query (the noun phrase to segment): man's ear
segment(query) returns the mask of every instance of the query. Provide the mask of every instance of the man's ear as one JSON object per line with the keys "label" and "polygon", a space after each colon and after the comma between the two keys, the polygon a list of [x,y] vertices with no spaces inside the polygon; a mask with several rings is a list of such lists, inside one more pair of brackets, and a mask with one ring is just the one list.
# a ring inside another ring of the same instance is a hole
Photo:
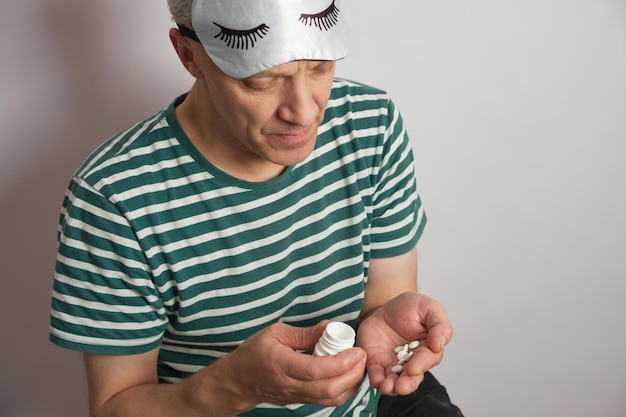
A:
{"label": "man's ear", "polygon": [[197,61],[197,56],[196,56],[198,48],[192,48],[189,43],[194,41],[184,37],[177,28],[171,28],[169,32],[170,40],[182,64],[193,77],[197,79],[203,76]]}

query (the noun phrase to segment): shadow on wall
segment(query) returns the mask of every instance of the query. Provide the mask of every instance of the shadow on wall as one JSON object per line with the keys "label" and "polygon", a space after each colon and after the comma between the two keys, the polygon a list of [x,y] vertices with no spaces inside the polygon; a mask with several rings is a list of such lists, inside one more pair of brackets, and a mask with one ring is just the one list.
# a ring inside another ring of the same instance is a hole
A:
{"label": "shadow on wall", "polygon": [[[0,27],[1,37],[20,41],[5,43],[15,53],[7,66],[11,84],[3,88],[9,113],[2,116],[5,137],[0,143],[2,158],[0,185],[0,225],[4,238],[0,242],[0,253],[2,257],[4,335],[0,355],[2,361],[0,377],[0,416],[82,417],[87,415],[86,394],[80,354],[55,347],[48,340],[49,305],[55,254],[57,222],[63,195],[71,173],[93,148],[112,134],[164,107],[189,86],[189,80],[179,66],[167,36],[169,24],[165,2],[156,11],[151,0],[134,1],[131,6],[122,0],[103,2],[62,1],[52,4],[39,0],[10,5],[12,18]],[[142,28],[137,15],[151,23]],[[24,32],[24,22],[29,22],[29,32]]]}

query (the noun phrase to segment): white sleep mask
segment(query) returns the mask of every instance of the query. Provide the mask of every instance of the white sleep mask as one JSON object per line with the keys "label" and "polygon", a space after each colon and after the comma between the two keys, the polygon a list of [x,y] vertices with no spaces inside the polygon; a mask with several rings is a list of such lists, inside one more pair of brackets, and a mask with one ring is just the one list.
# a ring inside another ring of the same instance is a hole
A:
{"label": "white sleep mask", "polygon": [[[245,78],[281,64],[297,60],[337,60],[345,57],[349,49],[349,34],[346,22],[338,7],[341,0],[193,0],[192,22],[195,33],[213,62],[227,75],[234,78]],[[193,32],[182,26],[180,32],[192,38]]]}

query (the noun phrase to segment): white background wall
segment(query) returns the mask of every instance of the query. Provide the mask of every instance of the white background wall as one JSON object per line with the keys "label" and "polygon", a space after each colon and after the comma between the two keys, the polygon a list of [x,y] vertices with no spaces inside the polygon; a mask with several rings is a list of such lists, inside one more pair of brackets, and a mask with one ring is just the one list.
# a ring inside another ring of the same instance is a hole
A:
{"label": "white background wall", "polygon": [[[436,373],[468,417],[520,417],[525,416],[626,417],[626,218],[626,3],[622,0],[444,0],[396,1],[342,0],[355,38],[353,53],[339,65],[338,74],[389,90],[403,113],[415,147],[419,186],[430,220],[421,244],[420,289],[445,302],[457,333]],[[1,316],[3,321],[0,349],[0,417],[79,417],[87,415],[83,378],[78,354],[54,347],[46,339],[58,209],[70,174],[89,151],[111,134],[165,106],[191,82],[178,63],[167,37],[169,22],[164,0],[113,0],[90,2],[75,0],[1,2],[0,11],[0,207]]]}

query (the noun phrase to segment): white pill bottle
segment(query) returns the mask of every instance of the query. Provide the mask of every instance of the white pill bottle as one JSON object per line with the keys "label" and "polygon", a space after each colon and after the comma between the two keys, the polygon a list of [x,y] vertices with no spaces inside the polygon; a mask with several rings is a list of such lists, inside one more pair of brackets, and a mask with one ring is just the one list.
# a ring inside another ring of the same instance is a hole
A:
{"label": "white pill bottle", "polygon": [[313,353],[314,356],[326,356],[335,355],[354,346],[356,334],[352,327],[342,322],[330,322],[325,329],[323,334],[315,346]]}

